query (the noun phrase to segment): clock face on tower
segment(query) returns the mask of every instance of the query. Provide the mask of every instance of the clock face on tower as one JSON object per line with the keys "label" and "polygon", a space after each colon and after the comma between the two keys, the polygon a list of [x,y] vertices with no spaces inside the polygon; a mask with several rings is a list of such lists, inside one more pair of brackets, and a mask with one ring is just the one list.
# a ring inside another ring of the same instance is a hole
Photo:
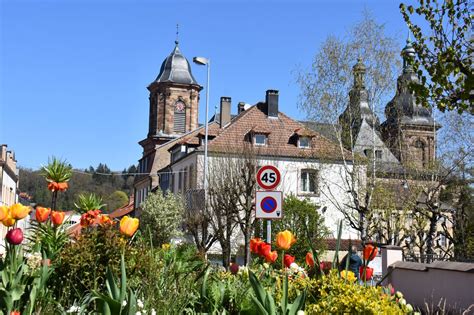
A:
{"label": "clock face on tower", "polygon": [[175,111],[178,112],[183,112],[185,109],[185,103],[183,101],[179,100],[175,103]]}

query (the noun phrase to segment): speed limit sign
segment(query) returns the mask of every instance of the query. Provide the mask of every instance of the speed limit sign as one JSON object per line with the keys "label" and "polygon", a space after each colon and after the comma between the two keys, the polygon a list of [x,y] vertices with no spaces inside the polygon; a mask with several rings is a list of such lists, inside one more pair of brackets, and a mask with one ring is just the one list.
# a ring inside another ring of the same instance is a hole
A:
{"label": "speed limit sign", "polygon": [[271,165],[265,165],[267,166],[262,166],[257,173],[256,178],[258,185],[263,189],[267,190],[271,190],[275,188],[279,185],[281,177],[279,170],[275,167]]}

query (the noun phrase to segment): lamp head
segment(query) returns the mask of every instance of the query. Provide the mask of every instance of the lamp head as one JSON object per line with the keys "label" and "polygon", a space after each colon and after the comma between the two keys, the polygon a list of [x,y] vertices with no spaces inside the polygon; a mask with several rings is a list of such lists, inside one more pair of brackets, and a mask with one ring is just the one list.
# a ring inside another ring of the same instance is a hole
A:
{"label": "lamp head", "polygon": [[208,59],[204,57],[193,57],[193,62],[200,65],[208,65],[209,63],[209,59]]}

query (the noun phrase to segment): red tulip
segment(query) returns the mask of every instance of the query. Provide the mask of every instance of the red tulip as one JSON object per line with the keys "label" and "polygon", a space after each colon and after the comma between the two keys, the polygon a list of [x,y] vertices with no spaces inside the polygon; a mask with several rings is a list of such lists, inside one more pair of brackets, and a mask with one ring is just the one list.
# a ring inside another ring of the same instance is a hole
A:
{"label": "red tulip", "polygon": [[41,223],[47,221],[49,216],[51,212],[51,210],[50,208],[38,207],[37,206],[35,216],[37,221]]}
{"label": "red tulip", "polygon": [[250,240],[250,251],[257,254],[258,252],[259,245],[264,242],[259,238],[254,238]]}
{"label": "red tulip", "polygon": [[[360,278],[364,281],[370,281],[368,280],[372,279],[374,269],[370,267],[366,266],[368,267],[361,266],[359,271],[360,273]],[[366,269],[365,272],[365,280],[364,277],[364,268]]]}
{"label": "red tulip", "polygon": [[284,265],[288,268],[290,268],[290,265],[295,262],[295,257],[288,254],[285,254],[284,257]]}
{"label": "red tulip", "polygon": [[51,220],[55,226],[61,225],[63,222],[65,217],[65,213],[61,211],[52,211],[51,214]]}
{"label": "red tulip", "polygon": [[235,275],[236,274],[238,273],[239,269],[239,265],[236,263],[231,263],[230,267],[229,268],[230,272]]}
{"label": "red tulip", "polygon": [[306,263],[309,267],[313,268],[315,264],[313,254],[310,252],[309,251],[306,255],[305,261],[306,259]]}
{"label": "red tulip", "polygon": [[11,310],[10,315],[21,315],[20,311],[15,310],[13,311],[12,312]]}
{"label": "red tulip", "polygon": [[277,260],[278,256],[278,255],[277,251],[271,251],[269,252],[264,256],[265,260],[269,263],[273,263]]}
{"label": "red tulip", "polygon": [[263,257],[267,256],[271,251],[271,245],[265,242],[263,242],[258,245],[258,254]]}
{"label": "red tulip", "polygon": [[21,229],[19,228],[15,228],[10,230],[9,230],[6,235],[6,239],[8,242],[9,243],[13,245],[18,245],[22,243],[23,239],[23,233]]}
{"label": "red tulip", "polygon": [[363,254],[364,260],[369,261],[373,260],[376,257],[377,253],[377,247],[372,244],[366,244],[363,250]]}

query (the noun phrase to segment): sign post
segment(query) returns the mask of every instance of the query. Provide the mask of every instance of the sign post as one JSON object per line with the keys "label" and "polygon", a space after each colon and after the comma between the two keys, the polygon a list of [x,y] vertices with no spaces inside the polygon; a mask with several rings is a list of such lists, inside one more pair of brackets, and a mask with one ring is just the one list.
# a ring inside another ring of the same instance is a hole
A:
{"label": "sign post", "polygon": [[260,168],[257,173],[256,178],[258,186],[267,191],[256,191],[256,218],[266,219],[267,227],[266,231],[267,237],[267,243],[271,244],[271,219],[280,219],[283,217],[282,204],[282,191],[272,191],[280,184],[281,176],[279,171],[275,166],[269,165],[265,165]]}

